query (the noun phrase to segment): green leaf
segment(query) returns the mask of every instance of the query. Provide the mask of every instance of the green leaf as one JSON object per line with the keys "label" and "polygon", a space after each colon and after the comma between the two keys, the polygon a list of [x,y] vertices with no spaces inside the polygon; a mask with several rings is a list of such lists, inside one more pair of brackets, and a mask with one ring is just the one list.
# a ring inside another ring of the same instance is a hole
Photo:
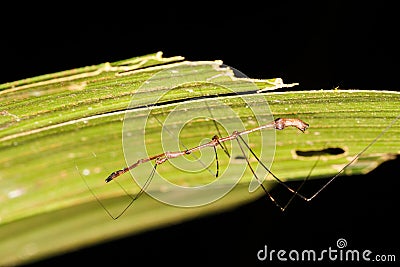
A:
{"label": "green leaf", "polygon": [[[231,187],[236,184],[232,191],[209,204],[190,208],[176,207],[164,204],[144,194],[117,220],[112,220],[93,196],[87,184],[110,212],[119,213],[130,201],[120,184],[134,196],[140,189],[128,173],[118,178],[119,184],[113,181],[107,184],[103,181],[110,173],[138,160],[134,156],[143,136],[146,141],[146,152],[150,156],[162,153],[165,140],[179,140],[181,150],[206,142],[220,130],[222,137],[232,134],[221,127],[217,130],[213,121],[206,118],[213,117],[222,125],[243,127],[239,130],[254,128],[261,121],[266,123],[275,117],[300,118],[311,125],[304,134],[293,128],[280,131],[265,130],[252,133],[246,137],[251,147],[282,180],[303,180],[312,170],[310,178],[332,177],[390,125],[386,132],[344,172],[349,175],[367,173],[384,161],[394,157],[400,150],[400,123],[394,119],[399,115],[400,94],[396,92],[349,90],[332,90],[285,92],[273,92],[272,90],[297,85],[284,83],[279,78],[258,80],[235,76],[233,71],[219,61],[187,62],[181,57],[163,58],[161,52],[112,63],[108,63],[51,74],[0,85],[0,180],[1,184],[0,237],[0,265],[19,264],[29,262],[126,235],[232,208],[264,195],[260,189],[249,194],[249,183],[253,177],[249,169],[242,171],[247,164],[234,142],[225,144],[232,153],[229,159],[219,147],[218,158],[220,175],[228,171],[233,180],[225,180],[221,186]],[[196,186],[209,184],[215,180],[216,164],[212,148],[192,156],[209,159],[209,168],[197,173],[185,172],[173,167],[180,159],[173,159],[158,166],[157,171],[179,186]],[[220,192],[211,190],[193,197],[199,203],[208,203],[208,195]],[[165,190],[157,180],[150,186],[151,191],[161,195]],[[151,171],[151,165],[142,165],[140,179],[146,180]],[[235,111],[243,124],[234,124],[234,118],[220,107]],[[185,125],[178,136],[167,133],[177,125]],[[267,140],[276,141],[276,149],[269,152]],[[122,132],[128,129],[131,137],[123,140]],[[144,134],[140,121],[147,116]],[[268,178],[267,186],[277,185],[272,179]],[[167,193],[178,199],[182,197],[172,191]],[[254,168],[258,164],[251,155],[250,160]],[[256,117],[251,107],[260,112]],[[193,117],[189,122],[183,114]],[[336,155],[331,151],[342,152]]]}

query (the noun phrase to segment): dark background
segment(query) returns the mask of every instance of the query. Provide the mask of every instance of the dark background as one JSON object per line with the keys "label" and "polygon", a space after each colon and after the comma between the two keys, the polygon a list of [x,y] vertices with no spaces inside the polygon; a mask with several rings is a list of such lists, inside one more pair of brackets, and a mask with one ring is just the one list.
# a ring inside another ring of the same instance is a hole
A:
{"label": "dark background", "polygon": [[[276,1],[258,7],[245,2],[218,8],[215,3],[189,6],[163,6],[153,3],[146,7],[109,2],[102,4],[103,11],[69,5],[49,6],[47,11],[37,12],[38,6],[22,6],[2,10],[0,56],[2,68],[0,83],[84,66],[125,59],[163,50],[165,57],[180,55],[189,60],[220,60],[253,78],[282,77],[286,83],[299,82],[298,90],[331,89],[336,87],[349,89],[398,90],[398,21],[395,7],[384,3],[348,3],[337,1],[322,1],[315,3]],[[337,180],[312,203],[295,202],[286,213],[282,213],[271,203],[263,199],[228,212],[153,231],[42,261],[36,265],[76,264],[82,262],[134,265],[154,263],[184,263],[237,263],[249,265],[257,264],[256,253],[266,245],[272,249],[322,249],[335,246],[337,238],[345,238],[352,249],[370,249],[376,253],[395,254],[399,261],[397,198],[399,184],[397,171],[400,160],[384,164],[370,175]],[[306,186],[318,188],[318,182],[309,182]]]}

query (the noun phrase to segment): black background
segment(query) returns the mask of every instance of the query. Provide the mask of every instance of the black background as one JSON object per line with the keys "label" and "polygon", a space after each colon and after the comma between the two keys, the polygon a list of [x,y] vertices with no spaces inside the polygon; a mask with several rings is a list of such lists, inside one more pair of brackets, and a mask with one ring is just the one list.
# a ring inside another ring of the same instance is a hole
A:
{"label": "black background", "polygon": [[[128,5],[115,2],[100,3],[102,11],[64,3],[56,7],[21,6],[3,10],[0,51],[1,67],[0,83],[73,68],[125,59],[163,50],[165,57],[179,55],[189,60],[220,60],[253,78],[282,77],[286,83],[300,82],[296,90],[331,89],[336,87],[348,89],[398,90],[398,22],[396,8],[381,1],[377,4],[331,1],[311,3],[276,1],[257,6],[245,2],[223,7],[213,4],[161,5],[153,3],[145,7],[132,2]],[[399,165],[399,160],[384,164],[370,175],[337,180],[312,203],[295,202],[286,213],[282,213],[271,203],[263,199],[225,213],[198,219],[90,248],[84,249],[36,263],[42,265],[75,264],[80,262],[134,265],[156,263],[175,264],[207,263],[271,264],[268,262],[257,262],[256,253],[266,245],[272,249],[321,249],[335,246],[337,238],[345,238],[352,249],[370,249],[376,253],[395,254],[400,259],[398,240],[397,196],[399,186],[397,170]],[[318,182],[310,182],[306,186],[318,188]]]}

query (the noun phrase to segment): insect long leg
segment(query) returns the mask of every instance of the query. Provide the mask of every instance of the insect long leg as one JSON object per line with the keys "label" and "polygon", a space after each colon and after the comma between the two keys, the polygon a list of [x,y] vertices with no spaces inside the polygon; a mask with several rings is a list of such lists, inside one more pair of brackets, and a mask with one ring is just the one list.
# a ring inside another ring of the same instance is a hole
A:
{"label": "insect long leg", "polygon": [[[217,178],[219,175],[219,164],[218,155],[217,151],[216,146],[213,146],[214,151],[215,155],[216,165],[216,173],[215,177]],[[219,142],[219,138],[218,136],[214,136],[213,138],[217,143],[224,151],[229,158],[231,156],[227,150],[226,146],[223,145],[223,143]]]}
{"label": "insect long leg", "polygon": [[[126,191],[120,184],[120,186],[124,191],[131,199],[130,203],[116,216],[113,216],[104,206],[99,200],[98,201],[100,204],[106,211],[110,216],[111,218],[115,220],[122,216],[135,201],[143,194],[149,185],[153,178],[155,174],[158,164],[155,164],[150,174],[145,183],[138,193],[134,196],[133,196]],[[119,184],[117,180],[116,182]],[[96,199],[98,199],[97,197],[96,197],[95,195]]]}
{"label": "insect long leg", "polygon": [[[132,197],[131,201],[119,215],[112,219],[116,220],[117,219],[125,213],[126,211],[133,203],[135,201],[143,194],[149,185],[153,178],[155,174],[158,164],[155,164],[148,178],[143,186],[137,194],[133,197]],[[125,192],[125,189],[124,190]]]}
{"label": "insect long leg", "polygon": [[289,206],[296,196],[298,196],[301,189],[305,184],[311,176],[311,175],[313,171],[317,165],[320,159],[320,155],[310,170],[307,176],[297,188],[295,191],[295,192],[291,197],[283,208],[283,210],[286,210],[288,206]]}
{"label": "insect long leg", "polygon": [[[208,112],[210,113],[210,117],[214,119],[212,119],[215,129],[216,128],[218,135],[218,137],[222,137],[222,135],[217,123],[217,121],[215,120],[211,109],[207,103],[208,102],[204,102],[207,107]],[[219,142],[218,143],[224,151],[226,155],[230,158],[230,155],[226,147],[223,143]],[[219,175],[215,176],[218,177],[218,176]]]}
{"label": "insect long leg", "polygon": [[[112,219],[116,220],[119,216],[116,217],[111,214],[111,213],[100,200],[91,188],[86,180],[86,179],[81,176],[81,177],[85,184],[88,189],[93,196],[97,201],[99,204],[107,213]],[[126,195],[128,195],[131,199],[133,198],[124,188],[120,186],[122,188]],[[80,173],[80,171],[77,165],[75,163],[76,170],[77,168],[78,173]]]}
{"label": "insect long leg", "polygon": [[[230,155],[224,143],[222,143],[218,141],[218,145],[220,145],[223,150],[228,157],[230,158]],[[220,130],[218,126],[218,125],[214,119],[213,118],[213,122],[216,129],[218,133],[218,137],[222,137]],[[211,114],[211,111],[210,112]]]}
{"label": "insect long leg", "polygon": [[214,149],[216,164],[216,172],[215,177],[218,178],[219,174],[219,166],[218,155],[216,147],[214,145],[213,149]]}
{"label": "insect long leg", "polygon": [[287,190],[305,200],[308,200],[308,198],[298,193],[298,190],[295,190],[290,187],[287,185],[279,178],[267,167],[265,165],[258,157],[250,147],[244,140],[241,136],[238,136],[243,143],[250,152],[255,158],[260,165],[280,184],[284,186]]}
{"label": "insect long leg", "polygon": [[[272,202],[279,208],[283,211],[283,207],[276,201],[264,186],[262,182],[258,177],[256,173],[250,163],[244,151],[243,147],[240,142],[238,138],[236,138],[236,140],[238,144],[243,156],[245,159],[247,163],[247,165],[251,171],[253,175],[259,183],[261,187],[267,195]],[[245,143],[247,148],[249,148],[247,144],[247,142],[246,144],[241,136],[239,136],[240,140],[244,142]]]}

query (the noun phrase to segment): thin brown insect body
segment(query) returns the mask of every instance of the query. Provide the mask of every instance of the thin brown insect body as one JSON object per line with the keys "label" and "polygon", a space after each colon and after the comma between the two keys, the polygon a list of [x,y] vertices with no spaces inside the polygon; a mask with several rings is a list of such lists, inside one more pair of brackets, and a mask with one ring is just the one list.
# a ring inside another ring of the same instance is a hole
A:
{"label": "thin brown insect body", "polygon": [[269,123],[252,129],[246,130],[240,132],[236,131],[232,133],[232,135],[226,137],[222,137],[214,136],[210,142],[182,151],[170,152],[168,151],[164,153],[152,156],[148,158],[140,159],[133,164],[123,169],[115,171],[108,176],[105,181],[107,183],[141,164],[154,160],[157,165],[161,164],[170,159],[176,158],[180,156],[187,155],[200,150],[207,147],[215,147],[226,141],[237,140],[238,137],[244,135],[249,134],[256,131],[264,129],[273,128],[278,130],[282,130],[286,127],[295,127],[303,132],[310,126],[310,125],[299,119],[295,119],[279,118]]}

